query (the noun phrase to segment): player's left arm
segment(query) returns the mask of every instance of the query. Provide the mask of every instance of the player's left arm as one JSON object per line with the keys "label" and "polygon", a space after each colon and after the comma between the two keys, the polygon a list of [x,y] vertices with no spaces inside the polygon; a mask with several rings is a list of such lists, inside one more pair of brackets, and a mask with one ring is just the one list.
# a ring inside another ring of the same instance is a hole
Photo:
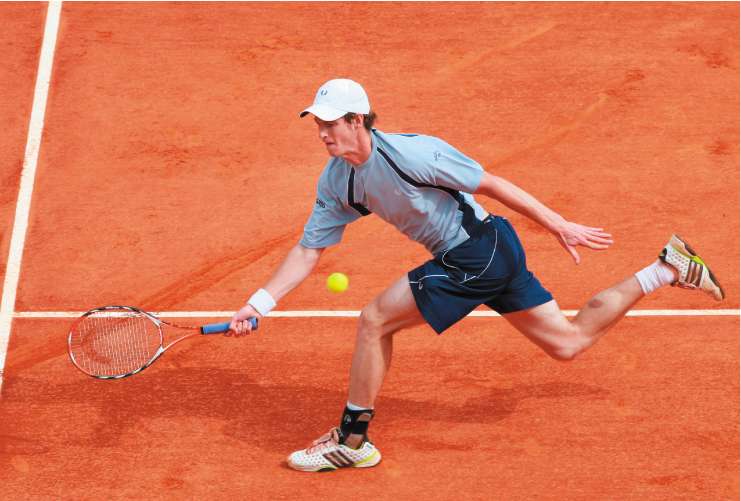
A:
{"label": "player's left arm", "polygon": [[601,228],[590,227],[568,221],[559,214],[546,206],[529,193],[503,178],[484,172],[479,185],[473,194],[481,194],[496,200],[513,210],[533,220],[545,228],[555,236],[561,245],[573,258],[578,265],[581,258],[575,248],[580,245],[596,250],[605,250],[613,243],[612,236]]}

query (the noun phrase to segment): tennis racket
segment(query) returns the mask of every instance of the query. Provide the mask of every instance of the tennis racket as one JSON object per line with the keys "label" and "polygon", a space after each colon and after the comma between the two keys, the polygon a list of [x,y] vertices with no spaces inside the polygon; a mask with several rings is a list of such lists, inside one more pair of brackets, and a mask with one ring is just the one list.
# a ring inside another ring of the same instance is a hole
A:
{"label": "tennis racket", "polygon": [[[72,363],[85,374],[100,379],[119,379],[136,374],[148,367],[166,351],[174,345],[193,336],[223,333],[229,330],[229,322],[210,324],[202,326],[184,326],[165,322],[152,314],[130,306],[105,306],[90,310],[77,319],[71,327],[68,338],[68,350]],[[163,326],[192,332],[179,337],[165,346]],[[250,318],[254,330],[258,328],[257,318]]]}

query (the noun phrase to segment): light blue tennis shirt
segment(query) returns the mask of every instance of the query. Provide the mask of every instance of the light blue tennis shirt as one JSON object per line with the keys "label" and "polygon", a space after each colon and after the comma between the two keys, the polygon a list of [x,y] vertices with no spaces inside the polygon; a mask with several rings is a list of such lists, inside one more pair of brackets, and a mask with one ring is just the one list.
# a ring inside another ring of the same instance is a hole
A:
{"label": "light blue tennis shirt", "polygon": [[372,147],[370,156],[365,163],[354,167],[340,157],[331,157],[318,180],[317,198],[313,211],[305,227],[301,245],[310,248],[324,248],[340,242],[346,225],[367,214],[374,213],[414,241],[421,243],[433,254],[450,249],[468,239],[470,233],[488,214],[470,195],[478,188],[484,172],[480,165],[440,139],[430,136],[410,134],[389,134],[373,129],[371,133]]}

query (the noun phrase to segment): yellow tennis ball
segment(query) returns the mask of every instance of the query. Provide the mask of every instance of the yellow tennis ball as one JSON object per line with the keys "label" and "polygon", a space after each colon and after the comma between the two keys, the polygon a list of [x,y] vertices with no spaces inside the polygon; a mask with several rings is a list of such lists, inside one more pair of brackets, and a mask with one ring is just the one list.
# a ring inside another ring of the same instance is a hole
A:
{"label": "yellow tennis ball", "polygon": [[349,279],[345,274],[336,272],[328,276],[327,282],[327,286],[328,290],[335,293],[339,293],[344,292],[347,288],[349,283]]}

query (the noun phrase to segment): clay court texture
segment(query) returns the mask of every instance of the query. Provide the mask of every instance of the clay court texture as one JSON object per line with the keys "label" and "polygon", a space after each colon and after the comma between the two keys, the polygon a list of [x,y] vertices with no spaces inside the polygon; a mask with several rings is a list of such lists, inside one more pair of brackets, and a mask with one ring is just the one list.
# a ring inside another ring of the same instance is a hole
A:
{"label": "clay court texture", "polygon": [[[731,500],[739,497],[739,3],[64,3],[55,20],[47,3],[0,3],[0,123],[0,279],[4,279],[0,416],[0,499],[257,499]],[[649,264],[674,231],[692,243],[724,285],[728,298],[719,304],[706,295],[666,287],[644,300],[599,343],[571,363],[554,362],[497,316],[470,316],[439,337],[426,325],[396,335],[394,362],[377,403],[371,436],[385,458],[376,468],[313,475],[289,470],[284,458],[337,424],[345,399],[357,311],[398,277],[428,258],[425,250],[373,215],[348,226],[342,244],[327,250],[315,273],[282,302],[256,335],[238,340],[218,336],[183,342],[143,373],[120,381],[94,381],[73,368],[66,353],[66,336],[74,315],[103,304],[127,304],[205,322],[227,319],[264,282],[300,236],[315,199],[315,184],[327,158],[311,120],[297,118],[324,80],[347,76],[365,85],[383,131],[424,133],[441,137],[495,173],[518,184],[569,219],[611,231],[616,243],[606,253],[583,250],[577,267],[549,233],[493,201],[478,199],[489,211],[509,217],[521,235],[530,267],[566,310],[575,311],[595,293]],[[46,20],[57,24],[42,123],[32,121]],[[350,289],[339,295],[326,291],[326,276],[337,270],[350,276]],[[26,203],[28,227],[19,243],[17,214]],[[34,132],[39,133],[37,159],[28,158]],[[30,187],[21,180],[35,166]]]}

